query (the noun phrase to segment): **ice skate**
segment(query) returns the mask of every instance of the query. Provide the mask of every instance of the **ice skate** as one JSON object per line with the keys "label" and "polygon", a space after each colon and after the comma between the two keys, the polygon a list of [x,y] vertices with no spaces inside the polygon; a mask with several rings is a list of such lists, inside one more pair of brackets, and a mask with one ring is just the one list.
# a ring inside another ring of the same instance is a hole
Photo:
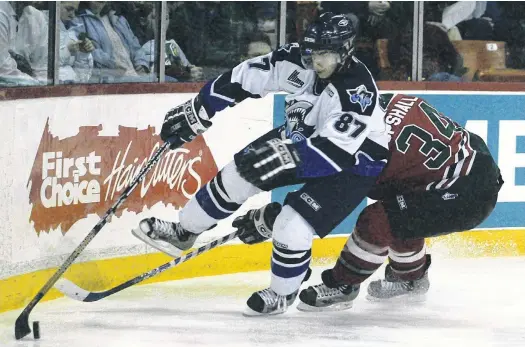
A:
{"label": "ice skate", "polygon": [[430,255],[427,255],[427,260],[425,265],[426,269],[422,277],[416,280],[404,281],[399,279],[393,271],[390,265],[387,265],[385,272],[385,279],[369,282],[367,299],[371,301],[404,301],[413,302],[424,301],[429,288],[430,283],[428,277],[428,268],[430,265]]}
{"label": "ice skate", "polygon": [[144,242],[153,247],[173,257],[179,257],[183,251],[190,249],[194,244],[199,234],[192,233],[186,230],[178,223],[161,220],[157,218],[151,217],[141,221],[138,228],[132,230],[132,234]]}
{"label": "ice skate", "polygon": [[[281,314],[287,311],[288,307],[292,305],[297,297],[299,289],[293,293],[285,296],[276,294],[271,288],[269,288],[253,293],[247,302],[247,307],[242,315],[249,316],[255,316],[274,315]],[[303,283],[309,280],[312,272],[311,268],[308,268],[302,282]]]}
{"label": "ice skate", "polygon": [[352,307],[354,299],[358,296],[360,288],[360,284],[354,285],[337,285],[336,281],[333,278],[331,270],[325,270],[322,274],[323,283],[313,286],[311,286],[306,289],[302,290],[299,296],[300,302],[297,307],[298,310],[303,311],[336,311],[348,309]]}
{"label": "ice skate", "polygon": [[255,316],[274,315],[281,314],[287,311],[288,307],[293,304],[298,294],[299,290],[291,294],[285,296],[276,294],[271,288],[269,288],[253,293],[247,302],[247,307],[243,314],[246,316]]}

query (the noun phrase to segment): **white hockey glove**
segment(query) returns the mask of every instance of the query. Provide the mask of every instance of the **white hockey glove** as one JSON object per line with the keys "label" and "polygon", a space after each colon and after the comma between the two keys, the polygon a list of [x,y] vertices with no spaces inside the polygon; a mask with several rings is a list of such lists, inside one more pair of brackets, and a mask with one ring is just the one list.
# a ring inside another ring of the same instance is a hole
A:
{"label": "white hockey glove", "polygon": [[174,108],[167,113],[164,120],[160,135],[162,140],[173,144],[169,147],[173,149],[181,145],[186,142],[190,142],[199,135],[204,132],[212,125],[207,112],[200,99],[200,95],[199,95]]}
{"label": "white hockey glove", "polygon": [[256,244],[272,237],[273,225],[277,216],[280,212],[282,208],[280,204],[276,202],[274,202],[264,206],[260,209],[248,211],[245,215],[237,217],[232,223],[232,226],[240,231],[239,239],[246,244]]}
{"label": "white hockey glove", "polygon": [[301,161],[298,153],[294,146],[289,140],[283,141],[276,139],[272,139],[259,146],[254,148],[241,156],[238,162],[237,169],[241,177],[255,186],[259,187],[285,173],[294,172]]}

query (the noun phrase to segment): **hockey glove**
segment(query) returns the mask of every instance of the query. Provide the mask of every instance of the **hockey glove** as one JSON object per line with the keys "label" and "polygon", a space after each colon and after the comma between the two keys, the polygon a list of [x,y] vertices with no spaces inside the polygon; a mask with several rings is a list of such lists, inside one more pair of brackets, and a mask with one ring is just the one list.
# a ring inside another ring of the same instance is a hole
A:
{"label": "hockey glove", "polygon": [[171,144],[170,148],[174,149],[186,142],[190,142],[210,127],[212,123],[204,106],[202,105],[200,95],[198,95],[194,98],[189,100],[183,104],[176,107],[168,112],[165,117],[162,127],[160,136],[163,141],[172,143]]}
{"label": "hockey glove", "polygon": [[241,177],[252,184],[260,188],[264,184],[285,173],[291,172],[295,172],[301,160],[297,151],[292,143],[288,141],[282,141],[278,139],[273,139],[247,152],[241,156],[238,162],[237,169]]}
{"label": "hockey glove", "polygon": [[245,215],[237,217],[232,223],[232,226],[240,231],[239,239],[246,244],[254,244],[262,242],[267,239],[271,238],[272,235],[273,225],[277,216],[280,212],[282,208],[280,204],[276,202],[274,202],[264,206],[260,209],[248,211]]}

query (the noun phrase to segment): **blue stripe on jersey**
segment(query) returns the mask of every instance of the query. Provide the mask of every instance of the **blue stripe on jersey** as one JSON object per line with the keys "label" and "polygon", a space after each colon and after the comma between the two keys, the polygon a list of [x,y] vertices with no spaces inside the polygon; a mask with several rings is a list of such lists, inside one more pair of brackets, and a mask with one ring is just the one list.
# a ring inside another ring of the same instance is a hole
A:
{"label": "blue stripe on jersey", "polygon": [[[223,76],[218,77],[218,78],[208,81],[205,85],[201,90],[200,93],[202,95],[204,106],[205,104],[206,109],[209,114],[210,118],[218,112],[224,109],[229,106],[233,106],[234,102],[225,99],[230,99],[229,97],[223,96],[216,90],[217,84],[222,83],[221,79]],[[212,85],[214,85],[214,89],[211,90]]]}
{"label": "blue stripe on jersey", "polygon": [[331,175],[343,171],[349,171],[360,176],[366,176],[377,177],[385,167],[388,159],[388,150],[376,143],[368,139],[365,140],[355,155],[352,154],[342,149],[326,138],[318,136],[307,140],[295,143],[294,146],[298,150],[301,161],[297,169],[297,173],[298,177],[319,177]]}
{"label": "blue stripe on jersey", "polygon": [[219,209],[219,208],[215,203],[209,193],[208,187],[207,187],[209,183],[204,186],[197,192],[196,197],[197,201],[203,210],[211,217],[215,219],[223,219],[228,217],[234,212],[227,213]]}
{"label": "blue stripe on jersey", "polygon": [[294,144],[299,154],[301,161],[297,168],[297,176],[305,178],[320,177],[332,175],[341,171],[340,167],[332,161],[332,163],[325,158],[317,151],[309,146],[307,140],[304,141],[301,141]]}
{"label": "blue stripe on jersey", "polygon": [[271,270],[273,274],[279,277],[284,278],[289,278],[296,277],[304,273],[309,267],[310,261],[305,262],[305,263],[299,266],[287,267],[277,264],[272,259],[271,266]]}
{"label": "blue stripe on jersey", "polygon": [[359,151],[358,151],[355,156],[357,158],[356,163],[350,170],[355,174],[361,176],[365,176],[376,177],[380,175],[386,165],[386,160],[382,161],[374,160],[364,153]]}

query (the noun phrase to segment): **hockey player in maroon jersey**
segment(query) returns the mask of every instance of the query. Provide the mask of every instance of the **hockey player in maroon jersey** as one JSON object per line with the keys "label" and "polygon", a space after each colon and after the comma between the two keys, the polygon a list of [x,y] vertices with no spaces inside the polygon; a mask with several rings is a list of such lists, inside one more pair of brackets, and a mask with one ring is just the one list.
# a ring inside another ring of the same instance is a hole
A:
{"label": "hockey player in maroon jersey", "polygon": [[[377,201],[363,210],[334,267],[322,273],[322,283],[300,291],[298,309],[308,311],[349,309],[360,290],[360,284],[370,276],[389,258],[384,279],[371,282],[368,287],[368,298],[374,300],[384,300],[402,297],[417,299],[424,295],[429,289],[428,271],[431,259],[425,248],[425,238],[473,229],[488,217],[495,206],[499,190],[503,182],[498,168],[483,140],[440,113],[431,105],[421,98],[404,95],[382,94],[379,102],[384,111],[385,130],[384,136],[388,138],[389,155],[387,164],[378,177],[374,186],[356,199],[362,199],[367,196]],[[242,230],[246,243],[260,242],[265,239],[258,231],[254,210],[239,218],[233,224]],[[247,170],[251,173],[242,175],[250,181],[272,168]],[[276,217],[263,215],[258,218],[266,220],[265,236]],[[324,206],[315,206],[319,211]]]}

